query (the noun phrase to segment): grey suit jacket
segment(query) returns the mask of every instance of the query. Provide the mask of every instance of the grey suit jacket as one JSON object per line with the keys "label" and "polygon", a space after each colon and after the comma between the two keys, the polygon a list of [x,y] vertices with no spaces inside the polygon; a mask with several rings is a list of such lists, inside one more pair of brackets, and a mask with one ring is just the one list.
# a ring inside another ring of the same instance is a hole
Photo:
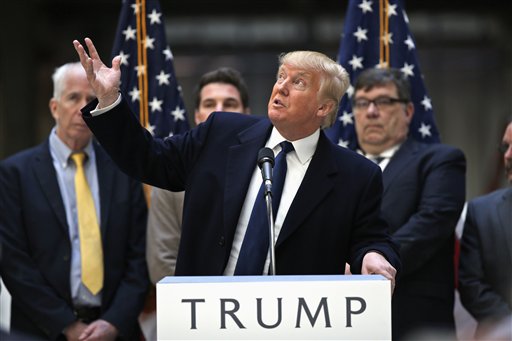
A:
{"label": "grey suit jacket", "polygon": [[151,193],[150,207],[148,213],[146,259],[150,278],[152,283],[155,284],[164,277],[174,275],[181,235],[182,216],[183,212],[184,192],[175,192],[153,187]]}

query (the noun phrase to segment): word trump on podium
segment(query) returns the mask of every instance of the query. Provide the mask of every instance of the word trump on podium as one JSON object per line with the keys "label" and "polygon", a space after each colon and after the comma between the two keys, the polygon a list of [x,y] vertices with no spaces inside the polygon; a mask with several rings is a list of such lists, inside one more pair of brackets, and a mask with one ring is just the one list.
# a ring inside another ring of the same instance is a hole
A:
{"label": "word trump on podium", "polygon": [[295,340],[306,339],[391,340],[391,283],[382,276],[352,275],[354,276],[331,275],[329,276],[230,276],[208,277],[166,277],[157,284],[157,336],[159,340],[195,339],[232,340],[254,339]]}

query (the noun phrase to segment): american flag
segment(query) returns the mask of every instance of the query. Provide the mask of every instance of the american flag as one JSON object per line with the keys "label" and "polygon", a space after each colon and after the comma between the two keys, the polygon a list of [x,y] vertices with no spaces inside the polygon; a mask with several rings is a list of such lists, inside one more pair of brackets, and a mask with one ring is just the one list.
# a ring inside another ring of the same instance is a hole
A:
{"label": "american flag", "polygon": [[[431,143],[439,142],[440,138],[435,122],[431,100],[428,96],[423,80],[418,61],[414,39],[408,27],[408,18],[399,0],[350,0],[348,6],[338,57],[338,62],[348,71],[352,83],[360,72],[366,68],[381,67],[393,67],[399,69],[409,80],[411,84],[411,95],[415,108],[415,112],[410,126],[409,133],[412,137],[422,142]],[[337,144],[354,150],[358,148],[351,103],[351,97],[354,91],[352,84],[342,99],[338,113],[338,118],[333,126],[325,131],[330,139]]]}
{"label": "american flag", "polygon": [[156,137],[165,137],[187,131],[189,127],[186,111],[174,70],[172,52],[166,41],[164,19],[158,0],[123,0],[112,56],[121,56],[121,90],[128,100],[133,110],[139,117],[141,124]]}

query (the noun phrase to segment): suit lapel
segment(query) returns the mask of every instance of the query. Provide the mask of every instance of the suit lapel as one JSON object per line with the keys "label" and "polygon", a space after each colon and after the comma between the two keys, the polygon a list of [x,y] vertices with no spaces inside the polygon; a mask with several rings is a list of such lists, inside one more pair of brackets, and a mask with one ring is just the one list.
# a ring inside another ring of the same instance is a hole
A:
{"label": "suit lapel", "polygon": [[319,203],[324,200],[325,196],[332,190],[333,186],[332,178],[338,171],[335,166],[331,161],[331,153],[332,147],[322,131],[321,132],[317,148],[302,182],[290,207],[275,245],[278,246],[296,230],[304,220]]}
{"label": "suit lapel", "polygon": [[50,153],[48,139],[46,142],[40,145],[38,151],[34,156],[32,166],[32,170],[40,185],[42,190],[46,197],[49,205],[55,213],[62,229],[68,234],[68,227],[64,205],[57,179],[56,173]]}
{"label": "suit lapel", "polygon": [[238,220],[250,182],[254,168],[257,163],[257,157],[259,149],[264,146],[272,127],[269,120],[261,120],[251,127],[241,132],[238,136],[239,143],[230,147],[228,151],[224,196],[224,226],[228,235],[233,232],[236,227]]}
{"label": "suit lapel", "polygon": [[393,181],[400,173],[410,161],[412,155],[416,153],[418,149],[414,141],[409,137],[404,143],[395,153],[386,167],[383,172],[383,195],[385,195],[390,185]]}
{"label": "suit lapel", "polygon": [[512,261],[512,189],[507,189],[509,190],[505,191],[501,199],[497,204],[496,209],[499,222],[499,227],[502,231],[497,234],[504,236],[507,251],[511,261]]}
{"label": "suit lapel", "polygon": [[103,235],[107,226],[108,216],[110,212],[110,207],[111,197],[113,192],[112,188],[115,174],[114,175],[114,170],[116,166],[109,166],[108,163],[112,162],[101,148],[99,148],[97,144],[93,143],[95,149],[96,161],[96,165],[98,180],[99,189],[100,209],[100,228]]}

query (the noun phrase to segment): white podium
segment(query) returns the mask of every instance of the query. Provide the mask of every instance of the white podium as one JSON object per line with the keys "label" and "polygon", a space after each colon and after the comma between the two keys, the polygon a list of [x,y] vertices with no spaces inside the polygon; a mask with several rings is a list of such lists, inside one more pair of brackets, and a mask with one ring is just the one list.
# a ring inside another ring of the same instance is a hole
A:
{"label": "white podium", "polygon": [[381,275],[323,276],[277,276],[166,277],[157,284],[157,340],[249,340],[260,339],[283,340],[391,340],[391,283]]}

